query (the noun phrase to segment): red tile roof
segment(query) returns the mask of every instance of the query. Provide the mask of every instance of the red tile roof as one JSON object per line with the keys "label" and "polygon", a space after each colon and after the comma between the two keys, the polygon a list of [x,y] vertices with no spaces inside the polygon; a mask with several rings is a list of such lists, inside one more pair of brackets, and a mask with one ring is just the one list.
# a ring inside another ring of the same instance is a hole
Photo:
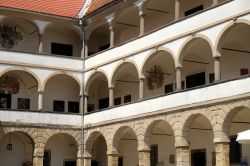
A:
{"label": "red tile roof", "polygon": [[59,15],[57,16],[75,17],[81,9],[85,2],[85,0],[0,0],[0,6],[15,8],[20,9],[27,10],[44,13],[48,14]]}
{"label": "red tile roof", "polygon": [[107,4],[112,2],[113,1],[115,0],[92,0],[92,1],[87,12],[87,15],[104,6],[107,5]]}

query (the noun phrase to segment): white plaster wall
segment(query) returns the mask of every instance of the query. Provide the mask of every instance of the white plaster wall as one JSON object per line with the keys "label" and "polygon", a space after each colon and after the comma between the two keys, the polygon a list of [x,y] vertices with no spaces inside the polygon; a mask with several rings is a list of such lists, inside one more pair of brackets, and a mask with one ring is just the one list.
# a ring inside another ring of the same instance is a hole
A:
{"label": "white plaster wall", "polygon": [[85,116],[85,124],[93,124],[112,120],[122,118],[128,118],[128,117],[142,114],[161,110],[175,107],[180,106],[212,100],[220,99],[223,98],[230,97],[250,92],[250,87],[248,86],[250,83],[250,78],[246,78],[244,79],[236,80],[223,83],[208,87],[201,88],[184,92],[174,94],[140,102],[132,104],[111,109],[97,113],[88,115]]}
{"label": "white plaster wall", "polygon": [[82,65],[83,61],[81,59],[67,58],[62,57],[48,56],[36,54],[26,53],[16,52],[12,52],[1,50],[0,51],[0,60],[4,62],[16,63],[33,64],[31,65],[44,66],[50,68],[58,68],[74,70],[82,70],[83,64]]}

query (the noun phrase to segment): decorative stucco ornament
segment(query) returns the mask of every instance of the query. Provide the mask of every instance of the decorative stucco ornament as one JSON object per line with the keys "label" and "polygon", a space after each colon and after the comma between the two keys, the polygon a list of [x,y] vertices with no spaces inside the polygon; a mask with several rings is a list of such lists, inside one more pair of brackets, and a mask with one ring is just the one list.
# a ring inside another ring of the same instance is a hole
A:
{"label": "decorative stucco ornament", "polygon": [[17,94],[19,92],[20,86],[20,85],[18,81],[15,77],[7,76],[9,75],[5,75],[1,77],[0,80],[0,93],[15,94]]}
{"label": "decorative stucco ornament", "polygon": [[150,69],[147,73],[147,81],[148,89],[150,90],[154,90],[162,87],[164,79],[164,75],[160,66],[154,66],[154,67]]}
{"label": "decorative stucco ornament", "polygon": [[8,49],[13,48],[15,44],[16,45],[19,43],[17,42],[23,40],[23,36],[21,32],[19,31],[17,31],[17,27],[16,26],[8,25],[0,25],[0,42],[2,47]]}

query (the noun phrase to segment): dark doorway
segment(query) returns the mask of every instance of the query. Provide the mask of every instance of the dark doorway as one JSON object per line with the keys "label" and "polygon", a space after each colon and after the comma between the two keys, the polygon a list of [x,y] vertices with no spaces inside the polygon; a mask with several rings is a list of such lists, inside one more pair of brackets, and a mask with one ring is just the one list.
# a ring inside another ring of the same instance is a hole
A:
{"label": "dark doorway", "polygon": [[200,73],[189,76],[186,77],[186,87],[187,89],[190,88],[199,86],[204,85],[205,85],[205,72],[201,72],[203,73]]}
{"label": "dark doorway", "polygon": [[76,161],[72,160],[68,160],[70,161],[64,161],[64,166],[76,166]]}
{"label": "dark doorway", "polygon": [[98,161],[96,160],[91,160],[91,166],[98,166]]}
{"label": "dark doorway", "polygon": [[192,150],[191,153],[191,166],[206,166],[206,149],[199,149],[195,150]]}

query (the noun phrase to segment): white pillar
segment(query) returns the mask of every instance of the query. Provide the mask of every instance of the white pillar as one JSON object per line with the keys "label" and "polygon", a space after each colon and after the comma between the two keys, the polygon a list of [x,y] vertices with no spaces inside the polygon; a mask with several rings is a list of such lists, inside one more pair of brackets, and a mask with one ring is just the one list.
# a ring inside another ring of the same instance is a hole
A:
{"label": "white pillar", "polygon": [[139,15],[140,15],[140,32],[139,36],[140,36],[144,35],[145,31],[145,14],[141,11]]}
{"label": "white pillar", "polygon": [[144,78],[140,78],[139,81],[139,100],[143,100],[144,96]]}
{"label": "white pillar", "polygon": [[217,82],[221,80],[221,72],[220,61],[220,57],[215,57],[214,60],[214,66],[215,78],[215,82]]}
{"label": "white pillar", "polygon": [[88,111],[88,95],[86,93],[84,96],[84,113],[87,113]]}
{"label": "white pillar", "polygon": [[181,84],[182,80],[181,71],[181,67],[177,67],[176,70],[176,91],[178,91],[182,90],[182,85]]}
{"label": "white pillar", "polygon": [[43,38],[43,34],[39,34],[39,46],[38,53],[41,53],[39,54],[43,53],[43,41],[44,43]]}
{"label": "white pillar", "polygon": [[180,0],[175,0],[175,20],[178,20],[180,17]]}
{"label": "white pillar", "polygon": [[109,107],[113,107],[114,105],[114,87],[109,87]]}
{"label": "white pillar", "polygon": [[114,47],[114,29],[111,23],[110,24],[109,28],[110,32],[110,48]]}
{"label": "white pillar", "polygon": [[43,91],[38,91],[38,111],[42,111],[43,109]]}

